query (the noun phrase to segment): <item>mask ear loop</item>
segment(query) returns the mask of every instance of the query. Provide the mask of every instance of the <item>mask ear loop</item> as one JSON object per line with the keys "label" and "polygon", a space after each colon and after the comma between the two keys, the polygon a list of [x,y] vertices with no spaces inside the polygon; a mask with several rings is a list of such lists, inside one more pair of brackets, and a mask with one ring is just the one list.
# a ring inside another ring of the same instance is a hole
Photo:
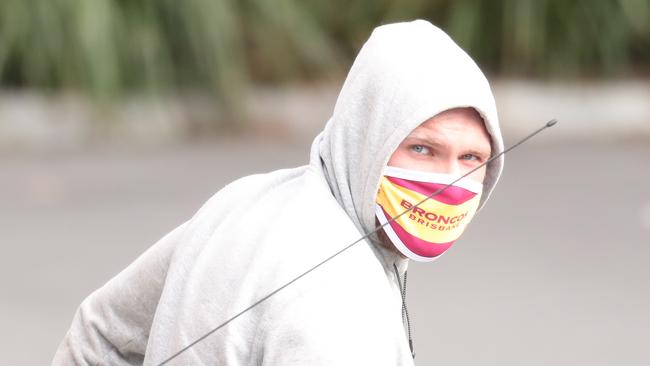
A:
{"label": "mask ear loop", "polygon": [[557,119],[552,119],[543,126],[523,138],[515,144],[490,158],[483,163],[464,174],[452,182],[442,187],[409,208],[382,224],[378,226],[358,239],[325,259],[283,285],[263,297],[251,305],[241,311],[195,340],[160,363],[158,366],[165,365],[183,353],[208,337],[245,313],[284,289],[335,257],[377,232],[384,227],[423,203],[429,199],[443,192],[452,185],[457,182],[466,177],[517,147],[536,135],[545,129],[553,126],[557,123]]}

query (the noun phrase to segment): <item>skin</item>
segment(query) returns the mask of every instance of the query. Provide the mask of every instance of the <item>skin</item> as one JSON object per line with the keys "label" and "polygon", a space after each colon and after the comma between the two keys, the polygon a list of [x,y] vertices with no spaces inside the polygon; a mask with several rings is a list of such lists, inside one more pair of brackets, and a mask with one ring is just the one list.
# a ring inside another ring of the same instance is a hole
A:
{"label": "skin", "polygon": [[[491,155],[491,140],[480,115],[472,108],[454,108],[440,113],[424,122],[417,127],[401,142],[388,161],[388,165],[408,169],[429,172],[462,175],[488,160]],[[384,232],[380,229],[379,236],[384,246],[403,256],[392,244]],[[482,183],[486,173],[485,165],[467,177]],[[379,225],[377,219],[375,224]]]}

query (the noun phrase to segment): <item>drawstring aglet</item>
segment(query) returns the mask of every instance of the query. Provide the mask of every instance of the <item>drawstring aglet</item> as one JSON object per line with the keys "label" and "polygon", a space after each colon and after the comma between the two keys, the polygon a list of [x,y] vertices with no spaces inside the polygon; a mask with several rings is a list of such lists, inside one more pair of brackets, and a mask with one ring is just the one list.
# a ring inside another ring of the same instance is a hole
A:
{"label": "drawstring aglet", "polygon": [[415,354],[412,340],[410,338],[409,341],[409,345],[413,360],[414,359],[415,359],[416,354]]}

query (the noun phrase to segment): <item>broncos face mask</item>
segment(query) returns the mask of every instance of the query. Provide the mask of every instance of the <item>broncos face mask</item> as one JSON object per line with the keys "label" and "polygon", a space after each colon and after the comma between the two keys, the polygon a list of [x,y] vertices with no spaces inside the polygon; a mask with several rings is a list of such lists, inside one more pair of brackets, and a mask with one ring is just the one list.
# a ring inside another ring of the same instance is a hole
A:
{"label": "broncos face mask", "polygon": [[460,177],[456,175],[430,173],[387,166],[381,181],[376,201],[376,216],[381,224],[385,224],[406,210],[410,211],[384,226],[384,230],[395,247],[408,258],[418,261],[426,262],[434,260],[443,253],[459,238],[474,215],[479,205],[483,185],[465,177],[416,207],[413,206]]}

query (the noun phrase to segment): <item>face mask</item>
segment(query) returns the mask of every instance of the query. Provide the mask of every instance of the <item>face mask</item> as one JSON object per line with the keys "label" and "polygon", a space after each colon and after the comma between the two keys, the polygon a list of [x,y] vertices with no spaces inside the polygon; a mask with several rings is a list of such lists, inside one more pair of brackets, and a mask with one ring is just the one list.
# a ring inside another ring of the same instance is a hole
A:
{"label": "face mask", "polygon": [[443,253],[459,238],[474,215],[479,205],[483,185],[467,178],[460,180],[413,209],[414,205],[458,178],[456,175],[430,173],[387,166],[384,170],[384,175],[381,181],[376,203],[376,215],[381,224],[385,224],[392,218],[409,209],[410,211],[383,227],[388,237],[398,250],[410,259],[425,262],[434,260]]}

